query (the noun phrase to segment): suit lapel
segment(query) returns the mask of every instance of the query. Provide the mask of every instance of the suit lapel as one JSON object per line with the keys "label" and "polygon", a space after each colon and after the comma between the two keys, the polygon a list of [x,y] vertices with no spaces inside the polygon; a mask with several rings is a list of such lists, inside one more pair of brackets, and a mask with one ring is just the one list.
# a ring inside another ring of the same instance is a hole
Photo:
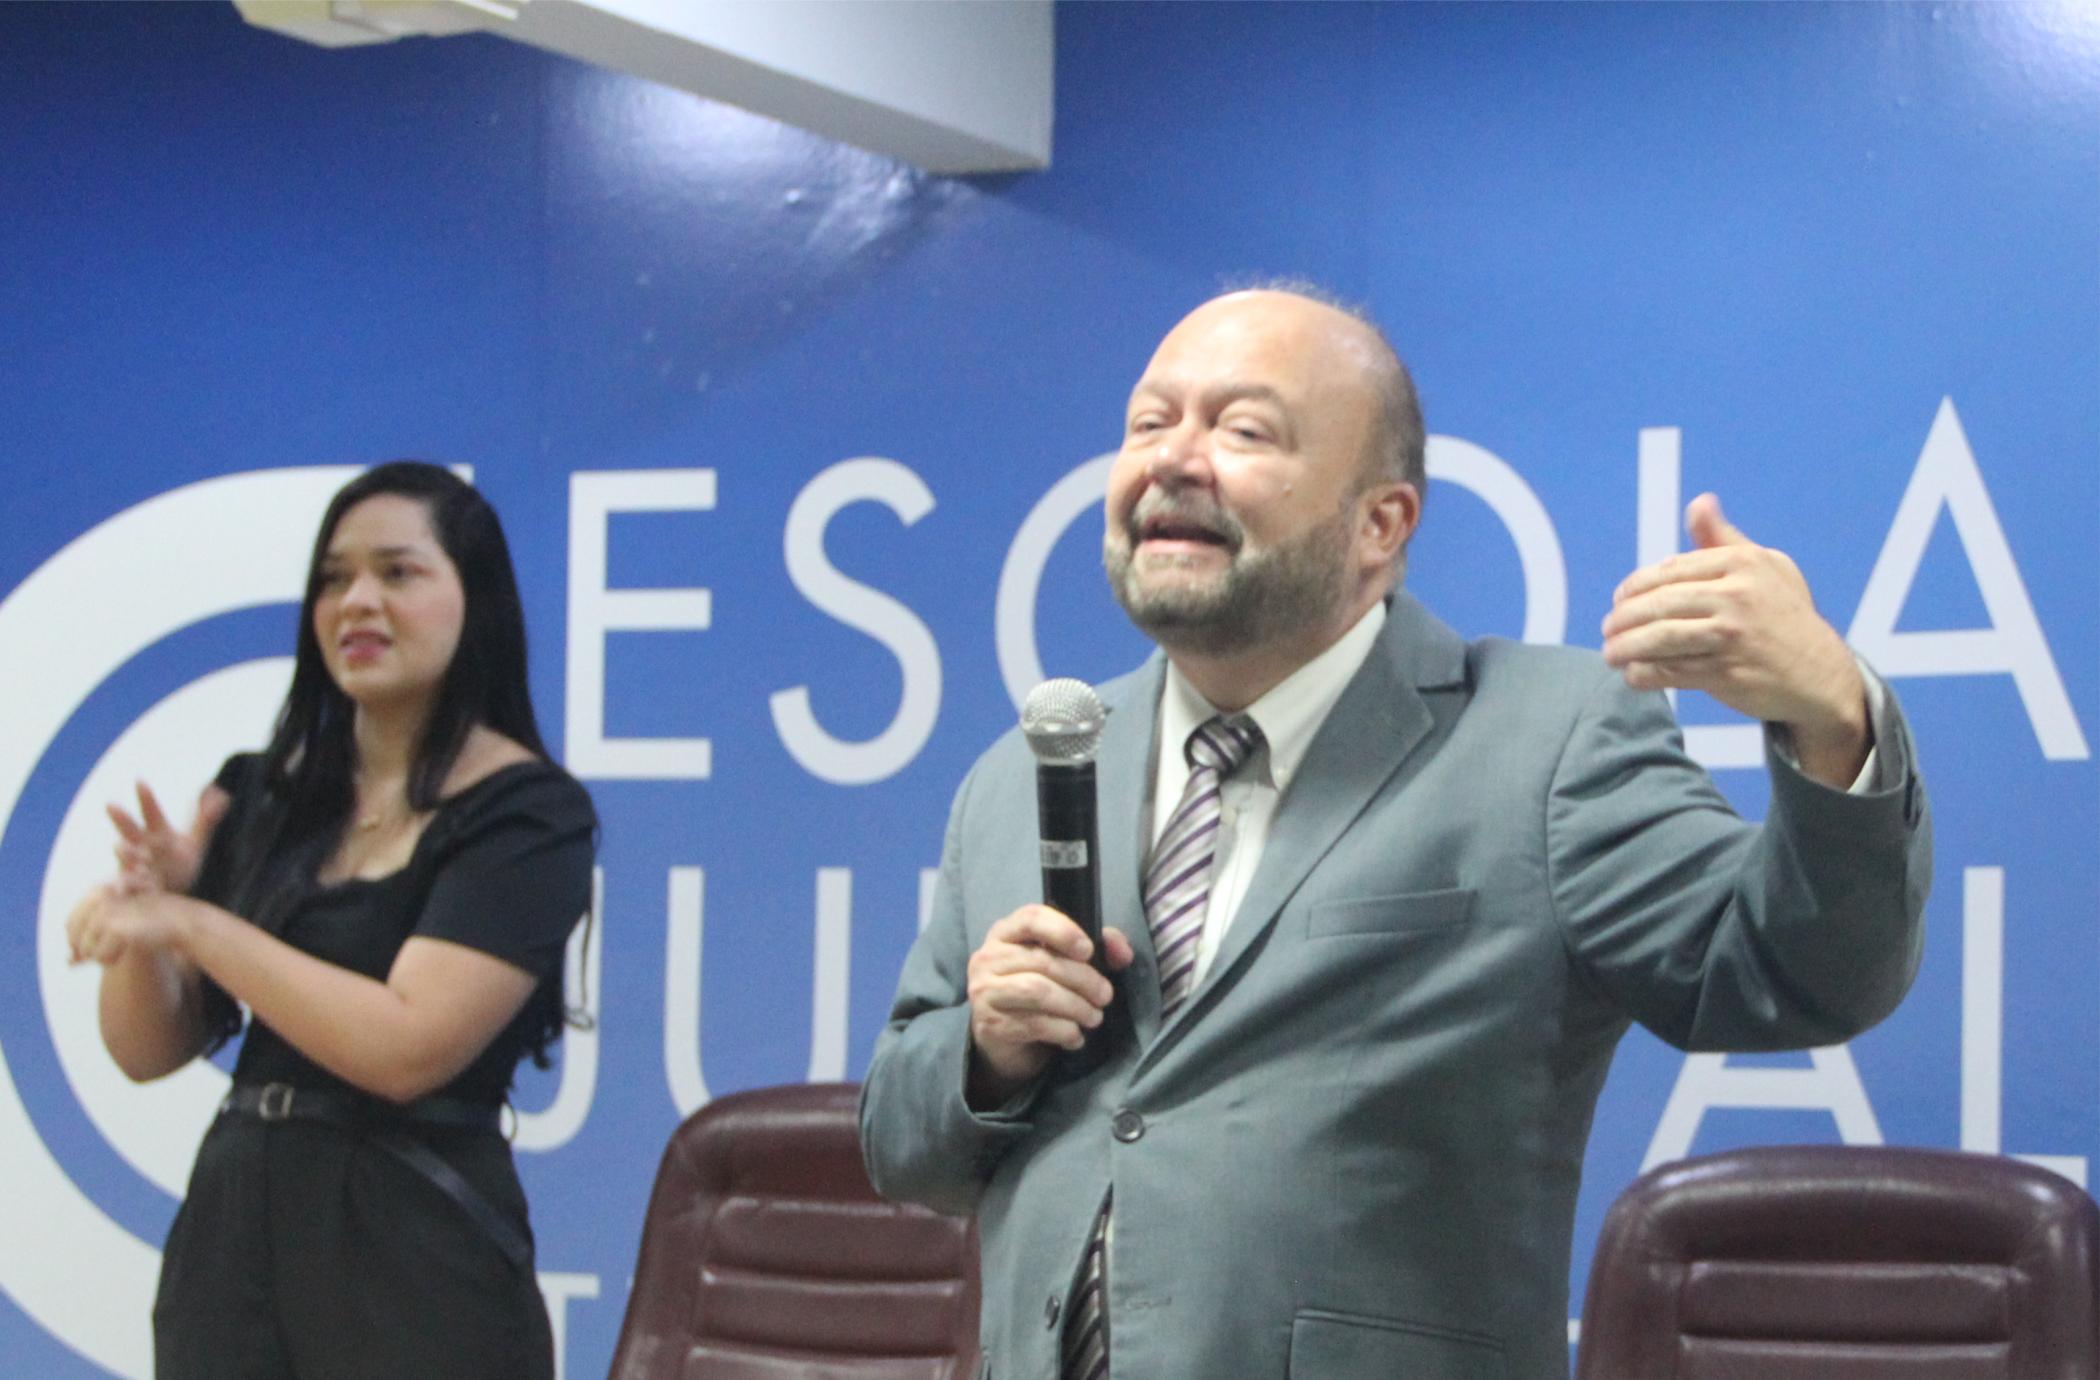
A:
{"label": "suit lapel", "polygon": [[[1321,859],[1362,813],[1435,726],[1422,690],[1460,687],[1465,679],[1465,643],[1403,590],[1394,595],[1379,639],[1316,735],[1274,817],[1258,869],[1208,973],[1175,1020],[1177,1028],[1197,1023],[1220,991],[1241,979],[1242,960]],[[1163,1052],[1165,1044],[1147,1049],[1147,1066]]]}
{"label": "suit lapel", "polygon": [[1155,957],[1141,896],[1144,805],[1152,772],[1152,751],[1165,672],[1165,660],[1157,654],[1115,686],[1097,763],[1097,802],[1103,925],[1122,930],[1134,948],[1135,960],[1120,980],[1142,1048],[1159,1028],[1160,998]]}

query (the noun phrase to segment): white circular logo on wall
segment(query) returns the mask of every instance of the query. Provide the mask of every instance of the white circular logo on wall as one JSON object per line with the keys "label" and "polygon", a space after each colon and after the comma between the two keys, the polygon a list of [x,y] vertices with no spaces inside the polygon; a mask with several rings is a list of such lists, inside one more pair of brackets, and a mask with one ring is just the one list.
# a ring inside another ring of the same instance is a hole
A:
{"label": "white circular logo on wall", "polygon": [[[360,470],[345,466],[269,470],[226,476],[167,492],[112,517],[67,545],[0,602],[0,726],[0,835],[11,823],[25,785],[73,714],[108,677],[164,637],[212,616],[300,599],[312,535],[332,494]],[[112,869],[105,803],[129,799],[132,780],[150,781],[173,813],[182,817],[226,753],[262,742],[289,678],[288,656],[226,667],[177,689],[128,726],[85,774],[65,813],[48,857],[38,909],[38,974],[45,1014],[61,1068],[86,1115],[113,1148],[147,1180],[180,1197],[197,1142],[225,1088],[225,1075],[202,1063],[151,1085],[132,1085],[101,1046],[95,1015],[96,970],[68,966],[62,926],[74,902]],[[115,1222],[78,1187],[40,1137],[0,1049],[0,1288],[45,1330],[101,1367],[138,1380],[152,1376],[150,1313],[160,1253]]]}

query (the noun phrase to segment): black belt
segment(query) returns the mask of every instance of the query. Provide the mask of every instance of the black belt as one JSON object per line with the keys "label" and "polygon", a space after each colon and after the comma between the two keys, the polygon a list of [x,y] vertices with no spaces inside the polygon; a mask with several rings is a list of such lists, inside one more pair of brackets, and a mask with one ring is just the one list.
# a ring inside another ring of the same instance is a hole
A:
{"label": "black belt", "polygon": [[220,1114],[251,1116],[266,1122],[304,1120],[359,1132],[430,1181],[468,1214],[515,1267],[530,1275],[534,1251],[529,1241],[446,1161],[408,1132],[409,1127],[438,1127],[500,1132],[501,1107],[491,1104],[433,1095],[405,1104],[391,1104],[369,1096],[340,1090],[303,1088],[284,1083],[235,1085],[221,1105]]}
{"label": "black belt", "polygon": [[265,1121],[295,1120],[318,1121],[339,1126],[430,1126],[498,1132],[501,1124],[501,1109],[498,1105],[435,1095],[427,1096],[406,1104],[392,1104],[370,1096],[341,1090],[306,1088],[280,1082],[258,1085],[236,1084],[222,1104],[221,1111],[254,1116]]}

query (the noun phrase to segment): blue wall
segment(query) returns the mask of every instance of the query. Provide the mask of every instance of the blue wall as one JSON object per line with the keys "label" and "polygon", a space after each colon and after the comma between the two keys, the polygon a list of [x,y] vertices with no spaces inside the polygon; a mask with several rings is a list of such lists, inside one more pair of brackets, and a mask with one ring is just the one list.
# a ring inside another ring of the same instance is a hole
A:
{"label": "blue wall", "polygon": [[[1740,527],[1797,557],[1829,617],[1900,674],[1939,814],[1939,876],[1924,974],[1902,1010],[1843,1054],[1695,1067],[1637,1031],[1600,1108],[1578,1241],[1655,1146],[1668,1103],[1727,1102],[1728,1071],[1761,1062],[1795,1070],[1819,1109],[1713,1106],[1689,1144],[1853,1138],[2100,1158],[2100,796],[2087,744],[2099,725],[2100,19],[2074,5],[1060,6],[1056,166],[1038,175],[950,180],[489,37],[327,52],[243,27],[229,5],[0,5],[0,467],[0,828],[0,1060],[0,1352],[16,1375],[138,1374],[142,1279],[176,1204],[166,1179],[209,1080],[149,1116],[72,1055],[90,986],[51,959],[101,770],[183,770],[260,736],[251,702],[291,635],[282,566],[310,529],[316,485],[291,472],[178,493],[201,480],[419,454],[471,467],[510,525],[529,603],[542,722],[562,741],[577,643],[603,637],[603,738],[707,739],[706,778],[592,781],[605,823],[601,1019],[587,1116],[562,1145],[520,1153],[565,1329],[569,1376],[602,1374],[616,1333],[655,1157],[702,1076],[710,1093],[865,1067],[959,775],[1014,713],[1002,678],[996,593],[1017,532],[1058,480],[1118,442],[1122,398],[1163,330],[1231,276],[1305,274],[1369,303],[1414,366],[1444,459],[1409,584],[1461,630],[1595,643],[1613,585],[1638,562],[1644,428],[1653,500],[1676,453],[1683,495],[1718,489]],[[1089,514],[1048,555],[1035,633],[1047,672],[1105,679],[1145,652],[1102,588]],[[706,630],[596,632],[571,602],[595,587],[710,590]],[[876,739],[937,683],[937,713],[852,782],[854,752],[790,750],[773,697],[804,685],[817,726],[844,745]],[[611,499],[603,567],[574,568],[572,498],[610,492],[587,471],[702,471]],[[1458,441],[1498,456],[1551,524],[1518,540]],[[820,586],[825,564],[895,602],[842,620]],[[1757,771],[1716,770],[1746,812],[1763,809]],[[524,1079],[520,1107],[554,1104],[559,1073]],[[809,524],[795,576],[786,546],[797,500]],[[1535,625],[1559,573],[1565,631]],[[1725,712],[1687,697],[1687,724],[1723,725]]]}

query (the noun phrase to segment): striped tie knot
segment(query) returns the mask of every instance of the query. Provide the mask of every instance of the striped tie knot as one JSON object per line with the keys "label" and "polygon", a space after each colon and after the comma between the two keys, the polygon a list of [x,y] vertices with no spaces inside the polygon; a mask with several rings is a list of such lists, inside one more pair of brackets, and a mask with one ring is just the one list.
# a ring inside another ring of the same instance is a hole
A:
{"label": "striped tie knot", "polygon": [[1185,745],[1185,757],[1192,770],[1207,768],[1221,778],[1228,777],[1249,758],[1262,741],[1261,730],[1251,721],[1236,723],[1215,716],[1194,729]]}
{"label": "striped tie knot", "polygon": [[1191,732],[1184,749],[1191,773],[1181,800],[1158,839],[1144,874],[1143,899],[1160,975],[1163,1018],[1173,1014],[1191,990],[1207,908],[1218,832],[1222,821],[1222,781],[1247,760],[1263,740],[1260,728],[1251,722],[1234,723],[1215,716]]}

